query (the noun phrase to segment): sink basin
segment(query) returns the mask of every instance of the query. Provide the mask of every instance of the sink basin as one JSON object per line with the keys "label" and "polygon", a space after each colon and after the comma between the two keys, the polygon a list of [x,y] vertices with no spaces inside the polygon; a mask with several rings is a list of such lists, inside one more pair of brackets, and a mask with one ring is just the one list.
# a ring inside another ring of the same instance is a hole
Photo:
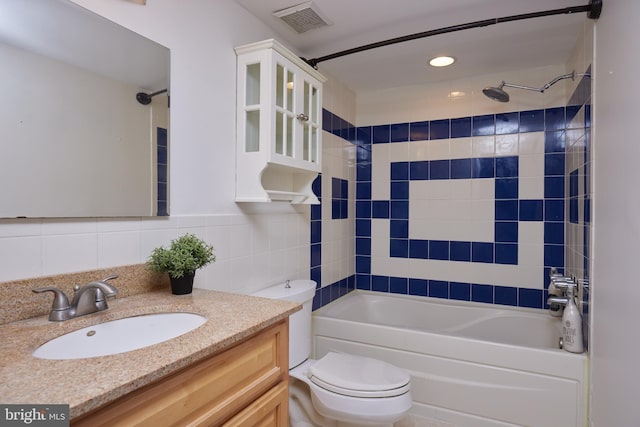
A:
{"label": "sink basin", "polygon": [[124,318],[95,325],[71,332],[51,340],[40,346],[32,353],[34,357],[45,359],[76,359],[96,357],[122,353],[150,346],[177,337],[197,328],[206,322],[206,318],[197,314],[178,312],[176,313],[157,313]]}

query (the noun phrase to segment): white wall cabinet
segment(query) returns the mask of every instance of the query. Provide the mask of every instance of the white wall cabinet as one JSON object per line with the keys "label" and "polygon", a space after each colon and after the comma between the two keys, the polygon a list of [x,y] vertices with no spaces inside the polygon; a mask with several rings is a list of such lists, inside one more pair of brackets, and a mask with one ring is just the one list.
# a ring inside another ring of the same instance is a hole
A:
{"label": "white wall cabinet", "polygon": [[271,39],[235,48],[237,60],[237,115],[236,202],[267,202],[281,200],[297,203],[318,203],[317,197],[313,194],[311,184],[321,170],[322,140],[322,85],[326,80],[322,75],[275,40]]}

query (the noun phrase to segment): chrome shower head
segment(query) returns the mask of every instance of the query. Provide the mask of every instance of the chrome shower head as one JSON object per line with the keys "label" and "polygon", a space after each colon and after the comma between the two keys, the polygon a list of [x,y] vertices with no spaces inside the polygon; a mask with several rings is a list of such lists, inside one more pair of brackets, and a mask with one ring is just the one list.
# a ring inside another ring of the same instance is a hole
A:
{"label": "chrome shower head", "polygon": [[510,98],[508,93],[503,90],[505,83],[504,81],[497,87],[485,87],[482,91],[484,95],[493,100],[500,102],[508,102]]}
{"label": "chrome shower head", "polygon": [[[574,80],[577,75],[574,70],[573,72],[556,77],[548,83],[541,87],[540,88],[509,83],[502,81],[498,87],[486,87],[482,90],[484,95],[495,101],[502,102],[509,102],[509,94],[504,91],[503,88],[507,87],[528,90],[542,93],[560,80],[569,79]],[[591,76],[587,74],[578,74],[581,76]]]}

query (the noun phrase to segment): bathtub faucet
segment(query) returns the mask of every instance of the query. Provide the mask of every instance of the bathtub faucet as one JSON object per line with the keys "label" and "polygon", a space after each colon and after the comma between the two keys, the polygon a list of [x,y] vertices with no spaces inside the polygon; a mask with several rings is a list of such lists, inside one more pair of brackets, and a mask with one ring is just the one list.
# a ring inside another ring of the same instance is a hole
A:
{"label": "bathtub faucet", "polygon": [[549,287],[548,288],[549,296],[547,300],[547,304],[549,307],[550,314],[555,317],[561,317],[563,314],[564,308],[568,302],[567,292],[568,286],[575,286],[575,282],[571,277],[565,276],[557,272],[557,269],[552,268],[549,275],[550,279]]}
{"label": "bathtub faucet", "polygon": [[551,306],[555,305],[564,306],[568,303],[569,299],[568,297],[564,296],[555,296],[551,295],[547,300],[547,305]]}

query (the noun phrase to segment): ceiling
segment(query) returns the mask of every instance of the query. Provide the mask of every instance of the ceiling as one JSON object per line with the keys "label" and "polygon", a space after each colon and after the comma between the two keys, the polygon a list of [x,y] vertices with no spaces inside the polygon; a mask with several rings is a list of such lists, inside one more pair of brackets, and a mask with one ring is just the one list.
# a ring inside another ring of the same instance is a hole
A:
{"label": "ceiling", "polygon": [[0,43],[26,50],[124,82],[130,83],[146,90],[159,90],[167,88],[169,83],[169,49],[71,2],[60,0],[0,0]]}
{"label": "ceiling", "polygon": [[[473,76],[564,64],[578,39],[581,27],[588,18],[585,12],[509,22],[429,37],[362,52],[320,63],[319,67],[357,92],[394,87],[430,83]],[[274,11],[284,9],[303,2],[303,0],[235,0],[276,32],[278,39],[299,55],[306,58],[316,58],[348,49],[401,36],[477,21],[588,4],[588,0],[336,0],[313,0],[313,5],[333,24],[299,34],[273,15]],[[456,63],[449,67],[438,69],[426,65],[429,58],[442,54],[456,57]]]}

